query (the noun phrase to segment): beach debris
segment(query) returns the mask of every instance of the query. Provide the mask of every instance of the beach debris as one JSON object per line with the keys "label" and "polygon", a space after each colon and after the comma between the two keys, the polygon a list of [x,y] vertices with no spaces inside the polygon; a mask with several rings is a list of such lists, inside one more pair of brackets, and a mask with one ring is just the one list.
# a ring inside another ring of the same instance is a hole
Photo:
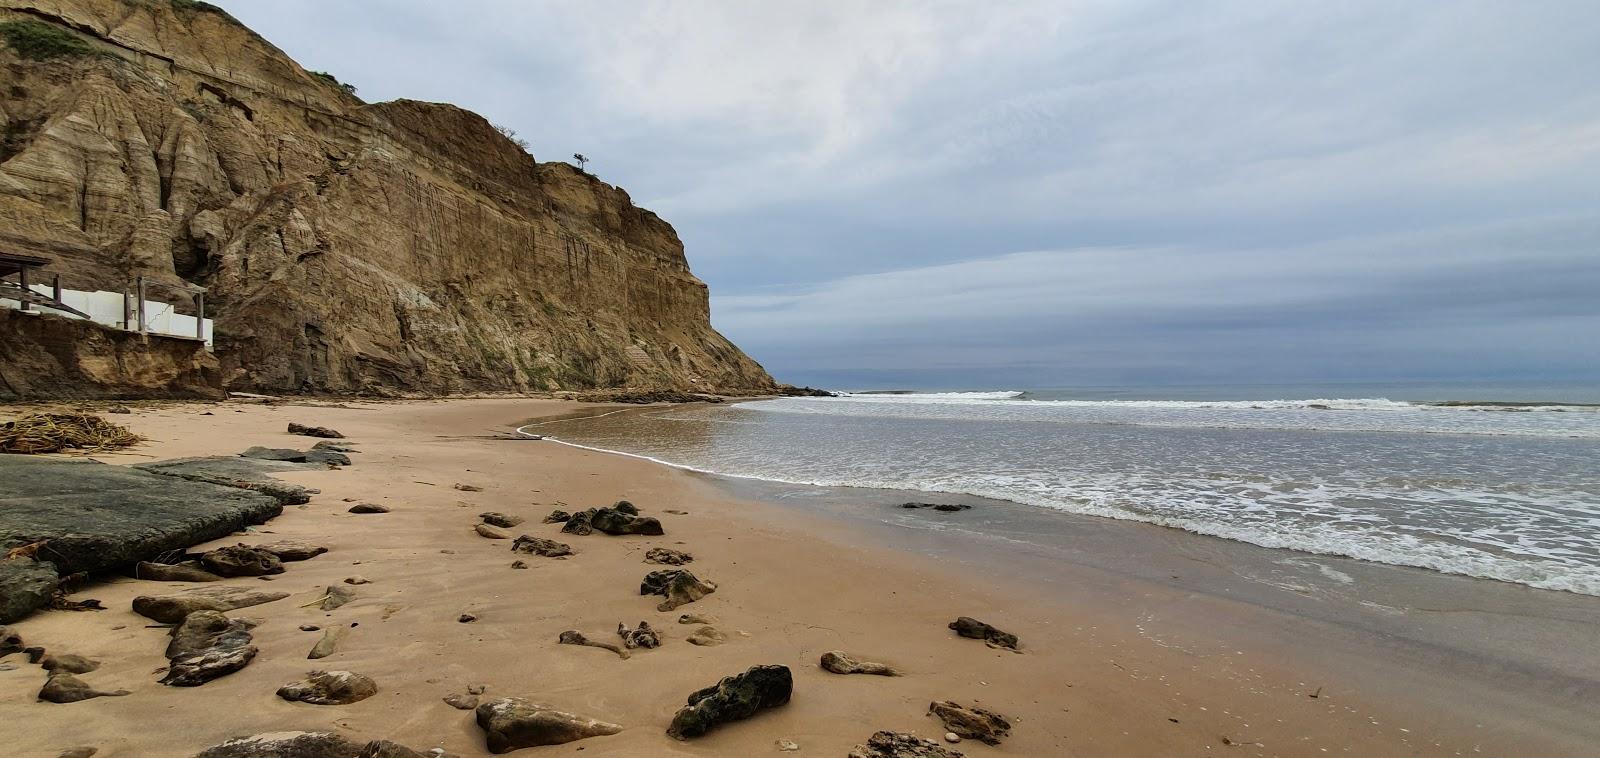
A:
{"label": "beach debris", "polygon": [[205,587],[187,590],[176,594],[153,596],[136,596],[131,603],[135,612],[160,623],[178,624],[195,611],[225,611],[277,601],[290,596],[285,592],[269,592],[248,590],[240,587]]}
{"label": "beach debris", "polygon": [[252,643],[251,630],[256,623],[243,619],[231,619],[218,611],[200,610],[189,614],[171,633],[172,637],[165,651],[169,664],[166,675],[159,681],[170,686],[196,686],[242,669],[252,661],[258,650]]}
{"label": "beach debris", "polygon": [[969,708],[950,701],[933,701],[929,707],[929,713],[941,720],[948,731],[962,738],[976,739],[990,745],[997,745],[1010,734],[1011,725],[1006,718],[992,711],[976,707]]}
{"label": "beach debris", "polygon": [[511,539],[511,533],[505,529],[486,523],[480,523],[475,526],[475,530],[478,535],[490,539]]}
{"label": "beach debris", "polygon": [[390,513],[390,508],[380,504],[370,503],[359,503],[348,508],[348,512],[354,514],[373,514]]}
{"label": "beach debris", "polygon": [[341,439],[345,436],[337,431],[330,428],[304,425],[298,423],[290,422],[287,426],[287,433],[318,438]]}
{"label": "beach debris", "polygon": [[706,625],[718,623],[718,620],[713,616],[689,613],[681,614],[678,620],[678,624],[697,624]]}
{"label": "beach debris", "polygon": [[363,743],[355,742],[336,734],[325,732],[279,731],[235,738],[202,751],[195,758],[447,758],[448,754],[434,751],[420,752],[386,740],[375,740]]}
{"label": "beach debris", "polygon": [[107,421],[96,415],[80,413],[37,413],[24,415],[12,421],[0,423],[0,453],[29,454],[52,453],[67,449],[99,451],[128,447],[141,442],[142,438],[124,427]]}
{"label": "beach debris", "polygon": [[691,644],[705,647],[723,644],[727,639],[726,635],[712,626],[703,626],[692,633],[686,640]]}
{"label": "beach debris", "polygon": [[244,577],[283,573],[284,569],[281,561],[274,553],[242,544],[238,544],[209,551],[200,556],[200,564],[207,571],[220,577]]}
{"label": "beach debris", "polygon": [[1319,699],[1324,688],[1325,687],[1319,686],[1315,692],[1309,694],[1308,697],[1314,699]]}
{"label": "beach debris", "polygon": [[616,634],[622,638],[625,647],[629,649],[642,648],[651,649],[661,646],[661,640],[658,634],[649,625],[647,621],[641,621],[636,628],[631,629],[619,622]]}
{"label": "beach debris", "polygon": [[101,666],[99,662],[79,655],[71,654],[45,654],[37,663],[44,669],[51,672],[60,671],[73,674],[80,674],[92,672]]}
{"label": "beach debris", "polygon": [[858,661],[842,651],[830,651],[821,655],[820,664],[822,668],[836,674],[863,674],[889,676],[899,676],[900,672],[885,664],[867,661]]}
{"label": "beach debris", "polygon": [[627,659],[631,656],[624,648],[612,643],[592,640],[575,630],[561,632],[558,638],[558,643],[563,644],[593,647],[613,652],[623,659]]}
{"label": "beach debris", "polygon": [[543,523],[553,523],[566,522],[570,520],[573,515],[564,510],[556,509],[543,519]]}
{"label": "beach debris", "polygon": [[0,623],[20,621],[38,609],[51,606],[61,583],[57,564],[39,560],[24,555],[0,561]]}
{"label": "beach debris", "polygon": [[655,547],[648,550],[644,558],[645,562],[658,564],[679,566],[689,563],[694,560],[692,555],[685,552],[663,547]]}
{"label": "beach debris", "polygon": [[465,612],[459,615],[457,619],[458,623],[472,623],[477,621],[478,617],[475,613]]}
{"label": "beach debris", "polygon": [[166,564],[141,561],[135,565],[134,574],[135,579],[158,581],[207,582],[222,581],[222,577],[205,570],[198,561],[186,561],[175,564]]}
{"label": "beach debris", "polygon": [[640,595],[658,594],[663,596],[667,599],[656,606],[658,611],[666,612],[695,601],[715,591],[717,585],[708,581],[702,581],[686,569],[651,571],[641,582]]}
{"label": "beach debris", "polygon": [[957,512],[971,509],[972,505],[960,504],[938,503],[907,502],[899,506],[904,509],[929,509],[942,512]]}
{"label": "beach debris", "polygon": [[57,589],[51,593],[47,606],[54,610],[77,611],[101,611],[106,609],[98,599],[87,599],[79,601],[71,600],[65,590]]}
{"label": "beach debris", "polygon": [[518,697],[496,699],[479,705],[475,711],[477,724],[485,733],[488,749],[496,755],[527,747],[555,745],[593,737],[617,734],[623,728],[619,725],[601,721],[558,710],[551,706]]}
{"label": "beach debris", "polygon": [[467,492],[483,492],[483,487],[469,484],[456,483],[452,486],[455,490]]}
{"label": "beach debris", "polygon": [[485,523],[493,526],[505,528],[513,528],[520,525],[525,522],[524,518],[517,516],[492,511],[479,514],[480,519]]}
{"label": "beach debris", "polygon": [[20,634],[10,627],[0,625],[0,658],[16,652],[22,652],[26,646]]}
{"label": "beach debris", "polygon": [[343,453],[325,449],[314,448],[308,451],[301,451],[284,448],[270,448],[254,446],[239,454],[239,457],[295,463],[321,463],[335,467],[352,465],[350,458]]}
{"label": "beach debris", "polygon": [[780,738],[774,741],[774,747],[781,752],[789,752],[798,751],[801,746],[792,740]]}
{"label": "beach debris", "polygon": [[988,624],[969,617],[962,616],[947,626],[957,632],[961,637],[984,640],[990,647],[1005,648],[1014,651],[1018,650],[1019,641],[1016,635],[1002,631]]}
{"label": "beach debris", "polygon": [[38,700],[61,704],[72,703],[104,696],[125,696],[131,693],[127,690],[100,691],[68,672],[58,671],[50,674],[45,684],[38,694]]}
{"label": "beach debris", "polygon": [[324,630],[321,637],[308,654],[307,658],[313,660],[324,658],[334,653],[348,630],[348,627],[336,626]]}
{"label": "beach debris", "polygon": [[518,569],[520,570],[529,568],[528,564],[524,561],[519,559],[512,562],[510,567],[513,569]]}
{"label": "beach debris", "polygon": [[330,611],[342,606],[354,600],[358,593],[350,586],[330,585],[325,588],[324,593],[319,599],[307,605],[318,605],[321,610]]}
{"label": "beach debris", "polygon": [[310,671],[304,680],[289,683],[279,688],[276,694],[282,699],[294,702],[302,702],[315,705],[341,705],[359,702],[377,693],[377,685],[369,676],[349,671]]}
{"label": "beach debris", "polygon": [[965,758],[965,754],[959,751],[943,747],[937,743],[908,734],[885,731],[878,731],[871,736],[866,744],[858,745],[849,752],[846,758]]}
{"label": "beach debris", "polygon": [[720,724],[750,718],[760,710],[780,706],[789,702],[793,688],[792,673],[786,665],[757,665],[742,673],[723,678],[716,684],[697,691],[688,696],[686,705],[677,712],[667,730],[668,736],[681,740],[701,736]]}
{"label": "beach debris", "polygon": [[513,541],[511,551],[550,557],[560,557],[576,554],[569,545],[544,538],[527,535],[521,535]]}
{"label": "beach debris", "polygon": [[364,585],[369,584],[373,581],[363,576],[356,575],[354,576],[347,577],[342,581],[346,584],[353,585]]}

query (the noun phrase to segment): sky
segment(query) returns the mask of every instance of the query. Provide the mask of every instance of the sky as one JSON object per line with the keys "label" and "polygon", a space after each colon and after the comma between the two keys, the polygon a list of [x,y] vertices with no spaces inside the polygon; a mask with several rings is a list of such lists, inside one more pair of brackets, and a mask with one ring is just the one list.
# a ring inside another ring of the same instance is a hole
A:
{"label": "sky", "polygon": [[840,388],[995,388],[1112,385],[1476,380],[1600,382],[1600,2],[1590,0],[1288,3],[1280,2],[994,2],[482,0],[213,0],[310,69],[329,71],[373,102],[401,97],[458,103],[520,133],[541,161],[585,153],[590,169],[675,225],[694,271],[711,287],[714,325],[784,381]]}

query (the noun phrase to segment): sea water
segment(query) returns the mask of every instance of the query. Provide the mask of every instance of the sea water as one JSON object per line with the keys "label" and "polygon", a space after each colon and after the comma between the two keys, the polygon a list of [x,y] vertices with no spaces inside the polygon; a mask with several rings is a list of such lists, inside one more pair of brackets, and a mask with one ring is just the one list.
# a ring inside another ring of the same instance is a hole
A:
{"label": "sea water", "polygon": [[557,422],[529,429],[574,444],[632,454],[699,471],[797,484],[923,491],[946,500],[966,494],[1092,516],[1145,522],[1267,547],[1349,557],[1600,596],[1600,412],[1594,390],[1584,387],[1529,389],[1414,386],[1361,397],[1333,388],[1105,388],[1035,391],[856,393],[830,398],[790,398],[725,405],[686,405]]}

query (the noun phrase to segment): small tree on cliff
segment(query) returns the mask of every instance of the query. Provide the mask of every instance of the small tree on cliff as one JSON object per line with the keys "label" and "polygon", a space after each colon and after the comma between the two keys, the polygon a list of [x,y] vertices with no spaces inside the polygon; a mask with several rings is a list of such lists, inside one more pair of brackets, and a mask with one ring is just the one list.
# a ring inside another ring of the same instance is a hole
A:
{"label": "small tree on cliff", "polygon": [[580,153],[573,153],[573,158],[579,163],[580,172],[585,171],[585,166],[589,159]]}

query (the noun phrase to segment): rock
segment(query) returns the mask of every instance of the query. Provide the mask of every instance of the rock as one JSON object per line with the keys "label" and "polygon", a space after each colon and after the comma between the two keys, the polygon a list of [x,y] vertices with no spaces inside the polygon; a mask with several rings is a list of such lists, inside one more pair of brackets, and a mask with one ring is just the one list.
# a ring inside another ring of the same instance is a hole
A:
{"label": "rock", "polygon": [[0,626],[0,658],[16,652],[22,652],[26,647],[22,637],[19,633],[7,626]]}
{"label": "rock", "polygon": [[257,447],[250,448],[239,454],[240,457],[298,463],[319,463],[334,466],[347,466],[352,465],[350,458],[343,453],[325,449],[314,449],[304,452],[291,449]]}
{"label": "rock", "polygon": [[[58,754],[56,758],[91,758],[98,752],[98,748],[87,746],[81,746],[67,749]],[[115,410],[110,412],[116,412]]]}
{"label": "rock", "polygon": [[321,629],[320,625],[307,623],[308,624],[302,624],[298,627],[300,631],[311,632],[322,630]]}
{"label": "rock", "polygon": [[234,456],[210,456],[174,459],[134,465],[135,469],[163,476],[253,491],[273,497],[282,505],[294,505],[307,503],[316,490],[275,478],[272,474],[290,471],[324,470],[326,466],[241,458]]}
{"label": "rock", "polygon": [[63,671],[67,673],[78,674],[89,673],[99,668],[100,663],[82,656],[71,654],[47,654],[40,659],[39,664],[43,669],[50,672]]}
{"label": "rock", "polygon": [[958,744],[962,738],[954,732],[946,732],[944,736],[945,741],[952,744]]}
{"label": "rock", "polygon": [[566,511],[557,509],[553,511],[543,519],[543,523],[551,523],[566,522],[570,520],[572,515]]}
{"label": "rock", "polygon": [[207,587],[188,590],[177,594],[154,596],[136,596],[132,602],[133,611],[160,623],[177,624],[192,612],[205,610],[224,611],[272,602],[288,597],[290,593],[254,591],[236,587]]}
{"label": "rock", "polygon": [[317,450],[342,453],[356,453],[360,451],[355,449],[351,443],[345,443],[335,442],[328,440],[324,440],[316,443],[312,446],[312,450]]}
{"label": "rock", "polygon": [[640,621],[637,628],[631,629],[620,623],[618,624],[617,633],[622,639],[626,648],[631,649],[641,648],[652,649],[660,646],[661,642],[659,635],[649,625],[646,621]]}
{"label": "rock", "polygon": [[455,490],[467,492],[482,492],[483,488],[479,486],[469,484],[457,483],[452,486]]}
{"label": "rock", "polygon": [[383,505],[372,503],[359,503],[351,507],[346,511],[353,514],[373,514],[390,513],[390,508]]}
{"label": "rock", "polygon": [[305,679],[284,685],[278,689],[277,694],[281,699],[317,705],[340,705],[358,702],[377,693],[377,685],[371,678],[361,674],[347,671],[310,671]]}
{"label": "rock", "polygon": [[594,514],[594,509],[571,514],[565,522],[560,532],[580,536],[586,536],[592,534],[594,530],[591,524],[591,519]]}
{"label": "rock", "polygon": [[254,623],[243,619],[231,619],[219,612],[202,610],[190,614],[174,629],[165,653],[170,663],[161,683],[171,686],[196,686],[242,669],[252,661],[259,650],[251,644]]}
{"label": "rock", "polygon": [[26,648],[22,651],[27,655],[29,664],[38,664],[47,653],[46,649],[41,646],[31,646]]}
{"label": "rock", "polygon": [[475,530],[477,534],[483,537],[491,539],[511,539],[511,533],[505,529],[491,525],[487,523],[480,523],[475,526]]}
{"label": "rock", "polygon": [[281,562],[292,562],[308,560],[329,551],[327,547],[298,541],[286,540],[260,545],[253,546],[258,549],[266,551],[278,557]]}
{"label": "rock", "polygon": [[329,428],[323,427],[309,426],[291,422],[287,427],[287,432],[291,434],[320,438],[341,439],[345,436],[339,432]]}
{"label": "rock", "polygon": [[678,619],[678,624],[700,624],[705,625],[718,623],[715,617],[708,615],[686,613],[681,615]]}
{"label": "rock", "polygon": [[621,647],[611,643],[592,640],[588,638],[580,632],[573,630],[561,632],[558,638],[558,643],[563,644],[593,647],[613,652],[625,660],[630,657],[629,653]]}
{"label": "rock", "polygon": [[51,673],[38,695],[38,700],[61,704],[72,703],[104,696],[125,696],[131,693],[127,690],[101,691],[95,689],[70,673],[62,671]]}
{"label": "rock", "polygon": [[992,647],[999,647],[1014,650],[1018,649],[1019,641],[1016,635],[1004,632],[986,623],[967,617],[962,616],[947,626],[963,637],[983,640]]}
{"label": "rock", "polygon": [[786,739],[777,739],[774,744],[775,748],[781,752],[790,752],[799,750],[800,746],[792,740]]}
{"label": "rock", "polygon": [[490,525],[503,528],[513,528],[525,522],[522,517],[505,514],[497,512],[486,512],[479,515],[483,522]]}
{"label": "rock", "polygon": [[323,732],[280,731],[252,736],[235,738],[202,751],[196,758],[455,758],[438,751],[418,752],[386,740],[376,740],[364,743],[357,743],[335,734]]}
{"label": "rock", "polygon": [[557,557],[576,554],[569,545],[543,538],[526,535],[521,535],[512,544],[512,551],[551,557]]}
{"label": "rock", "polygon": [[977,739],[989,745],[997,745],[1010,734],[1011,725],[1005,717],[983,708],[968,708],[951,701],[935,701],[930,704],[929,712],[943,722],[947,730],[962,738]]}
{"label": "rock", "polygon": [[324,658],[334,653],[348,630],[347,627],[339,626],[326,629],[321,637],[308,654],[307,658],[313,660]]}
{"label": "rock", "polygon": [[637,507],[629,501],[625,500],[618,500],[612,507],[613,510],[629,515],[635,516],[639,515],[639,511]]}
{"label": "rock", "polygon": [[38,561],[31,557],[19,557],[0,561],[0,623],[8,623],[22,620],[36,610],[49,606],[60,581],[55,563]]}
{"label": "rock", "polygon": [[455,708],[462,710],[473,710],[478,706],[480,699],[478,695],[470,694],[453,694],[443,698],[444,702]]}
{"label": "rock", "polygon": [[967,510],[973,507],[965,504],[907,502],[900,506],[905,509],[930,509],[942,512],[957,512]]}
{"label": "rock", "polygon": [[703,626],[692,633],[686,640],[690,643],[699,646],[716,646],[724,643],[727,639],[725,634],[713,627],[709,626]]}
{"label": "rock", "polygon": [[663,511],[668,514],[677,515],[688,515],[687,511],[672,509],[667,509]]}
{"label": "rock", "polygon": [[641,582],[640,595],[655,594],[663,595],[667,599],[657,606],[658,611],[666,612],[695,601],[715,591],[716,584],[706,581],[701,581],[688,570],[663,570],[651,572]]}
{"label": "rock", "polygon": [[524,570],[530,568],[526,562],[519,559],[512,562],[510,567],[513,569]]}
{"label": "rock", "polygon": [[187,561],[176,564],[164,564],[140,561],[135,567],[133,578],[154,581],[210,582],[221,581],[222,577],[205,570],[198,561]]}
{"label": "rock", "polygon": [[591,737],[612,735],[622,731],[622,726],[557,710],[550,706],[515,697],[498,699],[479,705],[476,711],[476,721],[486,734],[488,750],[497,754],[528,747],[562,744]]}
{"label": "rock", "polygon": [[272,552],[239,544],[209,551],[201,555],[200,562],[203,568],[213,574],[224,577],[258,576],[282,573],[284,569],[281,560]]}
{"label": "rock", "polygon": [[371,580],[365,577],[357,575],[358,576],[354,576],[347,577],[342,581],[346,584],[353,585],[363,585],[370,584]]}
{"label": "rock", "polygon": [[693,556],[689,553],[662,547],[655,547],[648,550],[645,556],[645,562],[666,565],[683,565],[693,561]]}
{"label": "rock", "polygon": [[900,676],[899,672],[891,667],[881,663],[858,661],[841,651],[830,651],[822,655],[820,663],[822,668],[835,674],[865,674],[889,676]]}
{"label": "rock", "polygon": [[664,531],[658,519],[651,517],[635,515],[609,508],[595,509],[590,518],[590,523],[593,529],[613,536],[628,535],[637,535],[658,536],[663,535]]}
{"label": "rock", "polygon": [[338,608],[354,600],[358,594],[352,587],[336,585],[330,585],[325,588],[323,597],[319,606],[320,610],[328,611]]}
{"label": "rock", "polygon": [[866,744],[857,746],[849,752],[847,758],[965,758],[965,754],[959,751],[946,748],[932,741],[919,738],[913,735],[886,731],[880,731],[873,734]]}
{"label": "rock", "polygon": [[472,623],[478,621],[478,615],[471,613],[461,613],[457,618],[458,623]]}
{"label": "rock", "polygon": [[792,675],[788,667],[780,665],[760,665],[752,667],[743,673],[724,678],[715,685],[697,691],[688,697],[687,704],[676,713],[667,731],[668,736],[681,740],[702,735],[718,725],[749,718],[760,710],[785,705],[789,700],[793,690]]}

